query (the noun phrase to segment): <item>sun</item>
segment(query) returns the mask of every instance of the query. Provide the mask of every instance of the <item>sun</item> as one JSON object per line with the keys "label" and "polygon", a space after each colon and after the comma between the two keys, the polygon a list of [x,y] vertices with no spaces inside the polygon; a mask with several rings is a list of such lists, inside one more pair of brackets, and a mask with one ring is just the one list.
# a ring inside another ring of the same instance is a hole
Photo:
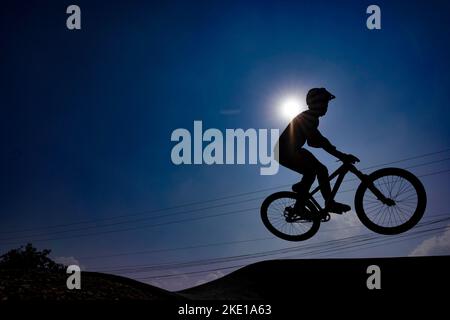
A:
{"label": "sun", "polygon": [[285,98],[281,101],[280,106],[280,115],[284,118],[290,121],[291,120],[301,112],[305,109],[304,107],[298,98],[294,96],[293,96]]}

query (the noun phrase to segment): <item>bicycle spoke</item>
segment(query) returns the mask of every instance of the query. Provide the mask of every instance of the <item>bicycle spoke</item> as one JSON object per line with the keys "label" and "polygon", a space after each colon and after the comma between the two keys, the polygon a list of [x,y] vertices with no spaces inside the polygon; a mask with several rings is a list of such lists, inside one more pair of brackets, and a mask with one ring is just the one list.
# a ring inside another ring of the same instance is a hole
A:
{"label": "bicycle spoke", "polygon": [[369,219],[377,225],[387,227],[395,227],[403,224],[409,221],[418,207],[418,197],[417,192],[413,185],[406,179],[401,176],[393,175],[383,176],[373,181],[373,185],[384,195],[388,198],[394,200],[395,205],[391,206],[387,206],[377,199],[375,195],[368,189],[364,196],[363,201],[364,211]]}
{"label": "bicycle spoke", "polygon": [[398,212],[402,214],[406,221],[409,220],[410,216],[411,215],[406,214],[399,206],[396,206],[395,208]]}
{"label": "bicycle spoke", "polygon": [[286,208],[293,208],[297,200],[294,198],[281,198],[272,202],[267,209],[267,216],[270,222],[276,229],[285,234],[290,235],[300,235],[305,233],[309,231],[312,226],[312,222],[307,220],[297,221],[290,222],[286,221],[285,212]]}

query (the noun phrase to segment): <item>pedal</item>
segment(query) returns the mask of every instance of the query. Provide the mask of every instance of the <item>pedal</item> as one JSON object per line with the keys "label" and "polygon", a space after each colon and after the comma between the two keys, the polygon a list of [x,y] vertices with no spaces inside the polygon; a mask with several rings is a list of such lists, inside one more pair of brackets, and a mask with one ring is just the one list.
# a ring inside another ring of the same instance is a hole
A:
{"label": "pedal", "polygon": [[295,209],[291,207],[287,207],[286,209],[285,207],[284,215],[286,222],[291,223],[301,221],[312,221],[314,218],[311,214],[310,212],[295,212]]}

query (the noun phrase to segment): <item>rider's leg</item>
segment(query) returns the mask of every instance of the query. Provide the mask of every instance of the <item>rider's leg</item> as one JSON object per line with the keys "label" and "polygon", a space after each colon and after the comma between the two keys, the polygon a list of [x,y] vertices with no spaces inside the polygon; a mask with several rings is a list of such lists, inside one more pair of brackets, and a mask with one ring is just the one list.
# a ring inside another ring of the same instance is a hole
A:
{"label": "rider's leg", "polygon": [[329,179],[328,170],[326,166],[321,163],[317,160],[316,167],[315,169],[317,173],[318,182],[320,187],[320,190],[324,199],[326,204],[328,202],[331,196],[331,187]]}
{"label": "rider's leg", "polygon": [[325,206],[330,212],[339,213],[345,212],[351,210],[350,206],[345,204],[339,203],[331,199],[331,188],[328,173],[328,169],[324,165],[319,162],[317,166],[317,175],[320,188],[322,194],[325,201]]}
{"label": "rider's leg", "polygon": [[[347,205],[336,202],[331,199],[331,187],[327,167],[322,164],[317,158],[308,151],[302,148],[299,153],[300,155],[300,161],[301,167],[297,167],[297,171],[303,174],[303,179],[297,184],[293,186],[293,189],[298,189],[298,193],[306,197],[316,176],[317,176],[321,192],[325,202],[325,205],[330,212],[340,213],[348,211],[352,208]],[[302,203],[298,205],[304,204]]]}
{"label": "rider's leg", "polygon": [[297,183],[292,186],[293,191],[298,193],[298,199],[295,205],[296,208],[302,208],[308,196],[309,191],[316,178],[316,175],[314,171],[307,171],[303,170],[303,175],[301,181]]}
{"label": "rider's leg", "polygon": [[299,198],[296,203],[295,208],[302,208],[305,200],[307,199],[309,191],[316,177],[315,163],[319,161],[308,151],[305,149],[300,149],[295,152],[287,154],[280,154],[280,164],[303,175],[301,181],[293,185],[292,189],[299,194]]}

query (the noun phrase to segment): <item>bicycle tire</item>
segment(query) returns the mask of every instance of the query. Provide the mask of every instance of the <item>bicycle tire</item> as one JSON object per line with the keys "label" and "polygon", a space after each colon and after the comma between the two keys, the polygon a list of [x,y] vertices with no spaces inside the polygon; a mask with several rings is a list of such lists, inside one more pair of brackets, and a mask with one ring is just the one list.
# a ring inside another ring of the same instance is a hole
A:
{"label": "bicycle tire", "polygon": [[[317,219],[311,220],[311,226],[309,230],[302,234],[294,235],[287,234],[277,229],[271,222],[268,216],[268,210],[271,204],[275,201],[279,199],[287,198],[292,199],[297,199],[297,193],[292,192],[288,191],[281,191],[273,194],[267,197],[263,202],[261,206],[261,217],[263,222],[265,226],[271,233],[280,238],[289,241],[303,241],[308,239],[315,235],[319,229],[320,225],[320,219],[319,214],[317,214]],[[310,210],[318,213],[315,206],[310,202],[312,201],[307,201],[305,205]]]}
{"label": "bicycle tire", "polygon": [[[355,195],[355,210],[358,217],[363,224],[369,229],[377,233],[387,235],[393,235],[402,233],[407,231],[414,227],[421,219],[425,211],[427,200],[425,189],[420,180],[413,174],[403,169],[397,168],[384,168],[371,173],[368,177],[368,182],[373,184],[375,186],[376,181],[381,179],[384,181],[391,181],[390,184],[394,184],[394,181],[392,177],[397,177],[397,181],[400,178],[406,180],[411,186],[417,197],[417,205],[410,217],[405,221],[396,226],[385,226],[375,222],[369,217],[369,209],[365,208],[364,201],[365,197],[367,197],[368,184],[363,182],[359,185]],[[400,202],[396,202],[394,207],[398,205],[400,209]],[[386,215],[392,215],[392,210],[391,208],[391,212]],[[380,213],[378,213],[378,218],[380,221]],[[396,197],[400,192],[400,188],[398,191]],[[400,210],[404,216],[403,210]]]}

